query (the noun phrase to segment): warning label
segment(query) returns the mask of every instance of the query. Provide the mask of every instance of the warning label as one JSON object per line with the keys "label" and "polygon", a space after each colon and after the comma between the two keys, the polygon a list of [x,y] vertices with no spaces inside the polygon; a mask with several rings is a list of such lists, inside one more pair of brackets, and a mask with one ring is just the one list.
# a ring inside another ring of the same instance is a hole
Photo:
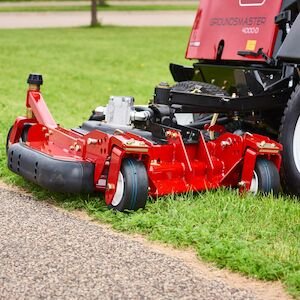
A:
{"label": "warning label", "polygon": [[254,51],[255,50],[257,41],[255,40],[248,40],[246,46],[246,50],[250,51]]}

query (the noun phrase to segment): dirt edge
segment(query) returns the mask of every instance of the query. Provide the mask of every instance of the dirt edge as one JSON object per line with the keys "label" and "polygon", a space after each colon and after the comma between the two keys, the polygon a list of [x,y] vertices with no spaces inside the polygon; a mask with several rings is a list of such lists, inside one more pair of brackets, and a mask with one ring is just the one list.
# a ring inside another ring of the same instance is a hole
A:
{"label": "dirt edge", "polygon": [[[195,250],[188,248],[184,249],[180,249],[154,241],[149,241],[146,236],[137,234],[123,233],[115,230],[108,224],[101,223],[101,222],[90,217],[85,211],[77,210],[71,212],[53,204],[51,200],[51,203],[47,202],[48,205],[61,212],[92,223],[95,224],[103,229],[111,231],[115,235],[127,239],[136,241],[142,244],[152,250],[181,260],[197,274],[201,274],[201,276],[212,280],[218,280],[233,288],[242,289],[246,289],[252,292],[259,300],[290,300],[294,299],[284,290],[283,284],[279,281],[273,282],[269,282],[258,280],[244,276],[244,275],[224,269],[219,269],[211,263],[204,262],[197,255]],[[9,185],[0,180],[0,188],[30,196],[34,198],[34,196],[28,191],[16,186]]]}

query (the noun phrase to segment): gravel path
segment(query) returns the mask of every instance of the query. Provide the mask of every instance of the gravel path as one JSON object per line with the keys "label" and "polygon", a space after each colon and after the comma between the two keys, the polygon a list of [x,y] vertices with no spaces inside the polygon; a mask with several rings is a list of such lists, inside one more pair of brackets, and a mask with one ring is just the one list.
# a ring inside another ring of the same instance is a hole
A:
{"label": "gravel path", "polygon": [[182,260],[163,254],[148,247],[139,242],[97,225],[89,221],[83,220],[54,208],[46,203],[36,201],[30,197],[0,188],[0,299],[157,299],[223,299],[255,299],[254,295],[249,291],[232,287],[219,280],[210,279],[186,265]]}
{"label": "gravel path", "polygon": [[[128,26],[186,26],[191,27],[195,17],[195,12],[191,11],[133,11],[129,12],[113,11],[107,11],[105,12],[98,12],[99,19],[103,25]],[[90,12],[86,12],[45,12],[33,13],[29,12],[7,13],[0,13],[0,28],[39,28],[62,27],[86,26],[90,24]]]}

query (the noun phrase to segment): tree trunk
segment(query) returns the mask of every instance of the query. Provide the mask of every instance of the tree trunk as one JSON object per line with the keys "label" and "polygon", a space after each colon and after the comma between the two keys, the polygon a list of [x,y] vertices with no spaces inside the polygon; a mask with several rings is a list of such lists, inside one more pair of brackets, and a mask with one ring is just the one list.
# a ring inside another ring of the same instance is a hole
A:
{"label": "tree trunk", "polygon": [[106,1],[104,0],[98,0],[98,5],[101,6],[105,6],[106,5]]}
{"label": "tree trunk", "polygon": [[94,27],[99,25],[99,23],[97,17],[97,0],[91,0],[91,26]]}

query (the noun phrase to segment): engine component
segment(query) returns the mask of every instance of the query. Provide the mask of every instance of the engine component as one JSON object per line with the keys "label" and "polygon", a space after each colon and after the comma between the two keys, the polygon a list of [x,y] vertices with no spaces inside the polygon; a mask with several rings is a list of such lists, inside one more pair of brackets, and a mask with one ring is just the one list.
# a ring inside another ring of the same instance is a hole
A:
{"label": "engine component", "polygon": [[164,82],[162,82],[157,86],[155,87],[154,94],[154,104],[160,104],[169,105],[169,101],[171,88],[169,84]]}
{"label": "engine component", "polygon": [[133,97],[123,96],[111,96],[109,100],[108,104],[106,107],[105,122],[108,124],[115,124],[120,125],[127,126],[131,124],[131,115],[134,110],[134,99]]}

